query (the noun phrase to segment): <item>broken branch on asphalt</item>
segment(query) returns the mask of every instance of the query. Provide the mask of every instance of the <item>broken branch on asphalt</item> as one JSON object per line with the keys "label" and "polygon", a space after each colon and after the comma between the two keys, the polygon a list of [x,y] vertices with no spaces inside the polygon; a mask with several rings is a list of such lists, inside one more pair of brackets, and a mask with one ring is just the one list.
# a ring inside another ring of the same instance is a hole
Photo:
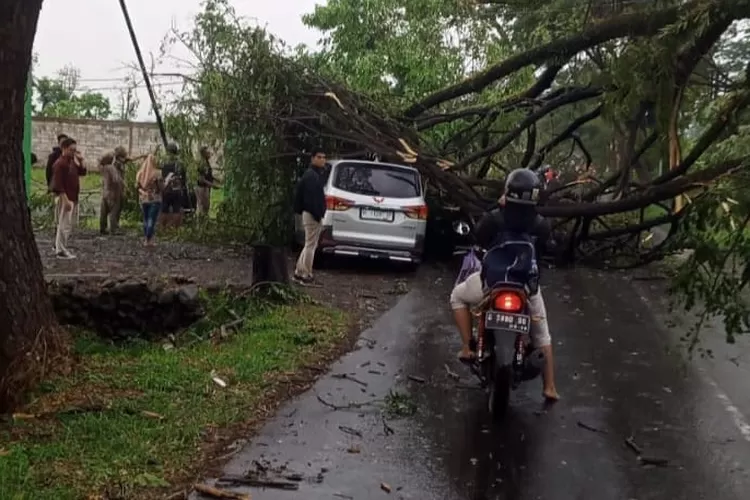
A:
{"label": "broken branch on asphalt", "polygon": [[322,404],[327,407],[337,411],[342,410],[356,409],[360,409],[364,407],[369,406],[375,405],[384,401],[384,398],[377,398],[361,402],[351,402],[346,404],[340,405],[335,404],[328,401],[323,398],[320,394],[316,394],[317,400]]}
{"label": "broken branch on asphalt", "polygon": [[251,500],[250,494],[242,494],[233,492],[226,490],[203,484],[197,484],[193,486],[195,490],[202,495],[217,499],[238,500]]}
{"label": "broken branch on asphalt", "polygon": [[644,455],[642,448],[636,443],[633,436],[631,436],[625,439],[625,445],[635,453],[637,459],[642,465],[659,466],[667,466],[669,463],[669,459],[663,457],[659,457],[651,455]]}

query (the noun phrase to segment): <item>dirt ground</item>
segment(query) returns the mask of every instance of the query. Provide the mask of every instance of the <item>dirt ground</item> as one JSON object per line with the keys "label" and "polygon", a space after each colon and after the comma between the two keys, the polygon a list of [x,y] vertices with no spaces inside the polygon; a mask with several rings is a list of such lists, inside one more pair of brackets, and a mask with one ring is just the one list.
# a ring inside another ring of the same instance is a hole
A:
{"label": "dirt ground", "polygon": [[[210,246],[191,243],[163,240],[154,248],[143,248],[140,238],[133,234],[102,236],[92,230],[76,229],[71,237],[70,249],[78,258],[71,260],[61,260],[54,257],[53,247],[54,237],[50,231],[37,232],[36,237],[46,276],[50,278],[82,277],[99,278],[179,276],[194,279],[200,286],[251,285],[251,248],[239,246]],[[349,311],[356,311],[360,329],[365,328],[380,314],[391,307],[399,297],[408,291],[415,280],[425,281],[441,279],[445,272],[436,266],[424,265],[416,273],[392,264],[352,259],[343,259],[326,263],[325,268],[315,270],[320,287],[304,287],[310,295],[321,302]],[[289,253],[289,270],[293,269],[296,254]]]}

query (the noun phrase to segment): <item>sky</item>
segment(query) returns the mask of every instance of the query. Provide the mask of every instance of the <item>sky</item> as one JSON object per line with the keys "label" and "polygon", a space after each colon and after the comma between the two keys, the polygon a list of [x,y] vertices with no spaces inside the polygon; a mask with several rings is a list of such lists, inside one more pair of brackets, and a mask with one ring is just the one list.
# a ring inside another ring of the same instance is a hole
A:
{"label": "sky", "polygon": [[[124,87],[123,79],[129,72],[126,66],[135,64],[136,58],[118,0],[44,0],[35,40],[34,50],[38,58],[34,76],[54,76],[58,70],[67,65],[73,65],[81,71],[81,85],[110,97],[113,108],[117,105],[118,89]],[[191,27],[194,15],[200,11],[201,0],[127,0],[127,5],[141,49],[148,64],[150,52],[157,53],[163,38],[174,25],[185,31]],[[239,15],[256,21],[292,46],[302,43],[314,46],[320,34],[302,25],[301,16],[313,10],[316,3],[325,3],[323,0],[234,0],[232,4]],[[149,98],[145,88],[138,88],[140,107],[137,119],[151,121]],[[157,71],[166,73],[179,69],[176,62],[159,67]],[[162,78],[158,82],[168,85],[176,79]]]}

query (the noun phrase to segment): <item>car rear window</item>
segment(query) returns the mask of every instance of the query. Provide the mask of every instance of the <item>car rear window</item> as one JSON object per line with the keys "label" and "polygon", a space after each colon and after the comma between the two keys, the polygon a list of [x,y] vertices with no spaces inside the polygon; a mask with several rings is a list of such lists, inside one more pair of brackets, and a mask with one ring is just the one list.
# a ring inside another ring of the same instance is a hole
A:
{"label": "car rear window", "polygon": [[420,196],[421,192],[420,182],[418,173],[413,170],[384,165],[380,165],[365,163],[340,163],[336,165],[333,186],[339,189],[356,194],[367,195],[390,198],[412,198]]}

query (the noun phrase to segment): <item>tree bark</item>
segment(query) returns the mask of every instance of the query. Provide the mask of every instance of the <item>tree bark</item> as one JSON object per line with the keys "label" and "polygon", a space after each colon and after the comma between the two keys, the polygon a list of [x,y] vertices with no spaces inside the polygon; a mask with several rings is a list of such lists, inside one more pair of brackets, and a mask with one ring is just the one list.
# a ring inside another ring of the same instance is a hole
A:
{"label": "tree bark", "polygon": [[287,255],[286,248],[282,247],[274,247],[270,245],[260,244],[253,246],[252,271],[252,286],[257,287],[262,285],[274,283],[281,284],[289,284],[289,276],[287,262]]}
{"label": "tree bark", "polygon": [[35,242],[25,197],[22,146],[25,91],[30,67],[33,42],[42,0],[0,0],[0,66],[3,70],[0,80],[0,145],[0,175],[4,181],[0,186],[0,296],[0,414],[13,411],[21,401],[23,394],[44,376],[50,363],[58,364],[59,356],[68,344],[62,329],[58,325],[46,288],[41,261]]}

